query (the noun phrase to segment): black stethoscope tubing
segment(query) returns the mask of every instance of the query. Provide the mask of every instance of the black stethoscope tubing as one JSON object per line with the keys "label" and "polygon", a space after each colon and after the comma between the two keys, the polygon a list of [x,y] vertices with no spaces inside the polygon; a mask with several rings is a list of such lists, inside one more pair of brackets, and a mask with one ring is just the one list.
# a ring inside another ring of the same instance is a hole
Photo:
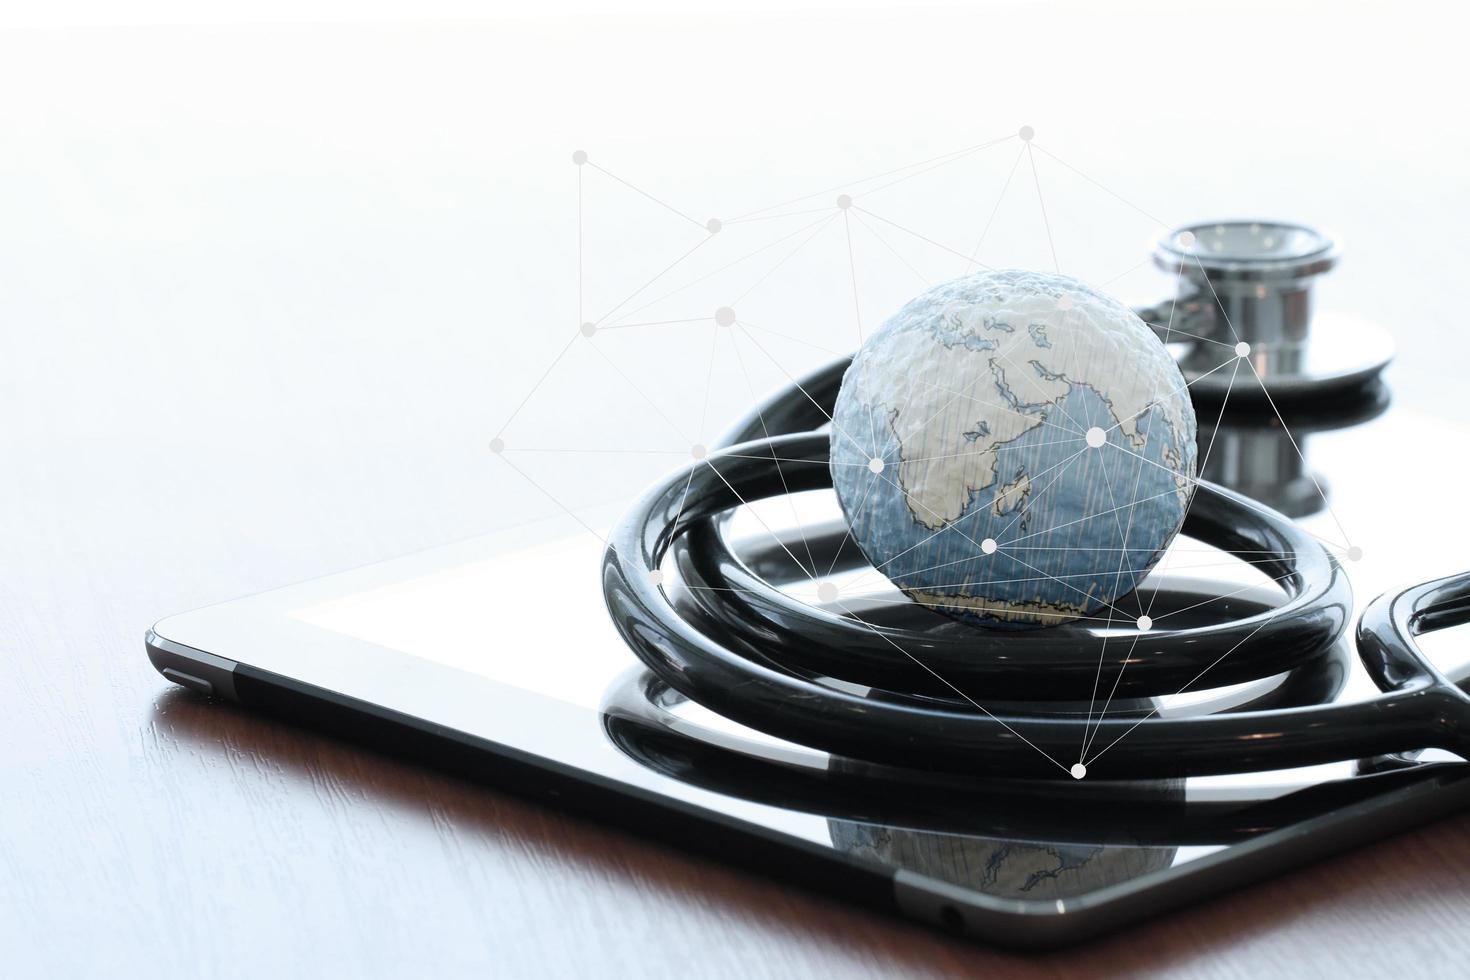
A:
{"label": "black stethoscope tubing", "polygon": [[[603,562],[604,592],[614,623],[640,660],[676,691],[735,721],[828,752],[885,764],[974,775],[1063,775],[1089,737],[1100,777],[1138,778],[1278,769],[1461,743],[1469,699],[1425,662],[1411,641],[1415,629],[1469,614],[1464,577],[1410,589],[1426,603],[1401,623],[1395,606],[1369,605],[1358,634],[1363,660],[1385,695],[1365,702],[1183,718],[1081,718],[1029,713],[1004,716],[944,701],[882,700],[809,676],[814,664],[840,668],[843,657],[912,678],[918,670],[873,628],[796,602],[742,568],[719,535],[721,516],[740,504],[784,493],[828,487],[827,436],[807,431],[825,421],[845,363],[839,362],[777,394],[731,432],[722,451],[667,477],[645,494],[616,527]],[[1146,679],[1127,689],[1132,695],[1148,689],[1156,664],[1180,674],[1210,664],[1210,684],[1277,673],[1325,651],[1345,627],[1352,600],[1344,574],[1319,545],[1284,517],[1229,491],[1201,482],[1192,509],[1190,533],[1223,548],[1275,552],[1288,598],[1282,608],[1202,630],[1162,631],[1149,636],[1149,657],[1132,668]],[[1083,634],[1060,628],[1024,634],[973,633],[968,642],[938,643],[925,634],[905,632],[889,638],[936,673],[955,672],[957,687],[988,685],[965,694],[981,703],[995,695],[1047,702],[1075,695],[1076,676],[1096,677],[1096,653]],[[692,576],[699,613],[686,619],[651,575],[670,550],[680,576]],[[699,588],[718,573],[730,586]]]}
{"label": "black stethoscope tubing", "polygon": [[725,732],[707,731],[677,716],[677,704],[685,699],[641,665],[621,674],[604,694],[601,710],[607,735],[620,751],[652,771],[722,794],[842,821],[879,824],[911,830],[1058,843],[1146,846],[1223,844],[1258,836],[1261,832],[1295,824],[1389,792],[1426,793],[1467,777],[1463,765],[1431,762],[1358,773],[1264,799],[1186,797],[1183,781],[1175,779],[1134,781],[1090,780],[1078,784],[1036,779],[918,777],[910,770],[830,757],[824,765],[782,759],[764,746]]}

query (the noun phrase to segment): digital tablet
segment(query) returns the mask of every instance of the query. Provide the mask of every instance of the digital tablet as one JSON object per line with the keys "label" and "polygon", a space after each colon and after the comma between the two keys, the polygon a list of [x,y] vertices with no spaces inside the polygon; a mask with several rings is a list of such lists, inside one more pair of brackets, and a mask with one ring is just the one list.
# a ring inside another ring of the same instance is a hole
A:
{"label": "digital tablet", "polygon": [[[603,542],[575,524],[555,522],[463,542],[164,619],[147,634],[147,655],[165,678],[201,694],[237,701],[664,842],[851,902],[858,902],[999,945],[1045,949],[1110,931],[1446,813],[1470,801],[1467,767],[1444,753],[1352,761],[1284,772],[1126,783],[1045,779],[963,781],[888,770],[780,741],[719,718],[657,683],[624,646],[607,614],[599,576]],[[1370,696],[1372,686],[1346,641],[1320,664],[1340,700]],[[763,524],[732,528],[732,540],[753,563],[772,548]],[[1400,430],[1373,429],[1383,440],[1443,437],[1408,424]],[[1168,711],[1221,710],[1213,701],[1166,706]],[[1354,493],[1342,490],[1337,507],[1354,510]],[[804,534],[822,533],[817,515],[804,523]]]}

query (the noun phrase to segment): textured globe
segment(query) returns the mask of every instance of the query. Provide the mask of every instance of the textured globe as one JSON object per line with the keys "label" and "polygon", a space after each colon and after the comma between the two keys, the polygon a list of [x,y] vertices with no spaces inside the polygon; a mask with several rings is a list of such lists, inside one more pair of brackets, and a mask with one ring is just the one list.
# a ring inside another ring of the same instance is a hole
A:
{"label": "textured globe", "polygon": [[1183,377],[1164,345],[1128,307],[1073,278],[1023,271],[977,273],[933,288],[906,304],[863,344],[845,375],[832,419],[831,468],[835,489],[857,543],[868,560],[910,598],[937,610],[985,626],[1019,628],[1052,625],[1108,610],[1115,599],[1135,590],[1181,527],[1194,488],[1196,422]]}

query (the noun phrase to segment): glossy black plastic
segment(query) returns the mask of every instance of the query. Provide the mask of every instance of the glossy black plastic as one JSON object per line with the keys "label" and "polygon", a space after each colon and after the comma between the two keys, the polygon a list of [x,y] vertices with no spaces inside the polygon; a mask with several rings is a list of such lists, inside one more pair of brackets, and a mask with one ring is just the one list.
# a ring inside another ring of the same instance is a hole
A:
{"label": "glossy black plastic", "polygon": [[[1069,776],[1066,765],[1091,736],[1090,772],[1105,778],[1148,778],[1283,768],[1426,748],[1462,749],[1465,697],[1412,650],[1410,623],[1379,638],[1375,678],[1387,693],[1373,701],[1175,718],[1115,714],[1093,721],[1045,706],[1087,696],[1097,678],[1097,641],[1090,630],[1061,628],[1010,634],[872,625],[796,603],[742,563],[723,540],[720,519],[743,501],[829,486],[826,435],[807,431],[824,423],[847,362],[837,362],[765,402],[726,436],[727,448],[652,488],[619,523],[604,558],[603,589],[614,623],[637,656],[670,687],[732,720],[800,744],[873,763],[974,776]],[[1271,553],[1267,571],[1288,593],[1283,606],[1207,627],[1150,631],[1118,687],[1124,697],[1173,692],[1199,681],[1214,686],[1278,674],[1323,655],[1345,628],[1352,600],[1343,571],[1313,540],[1283,517],[1223,488],[1200,484],[1186,531],[1222,549]],[[915,660],[964,691],[965,701],[933,685],[915,687]],[[1026,712],[996,714],[967,701],[1036,701]],[[650,576],[670,556],[679,580],[662,587]],[[1454,603],[1430,602],[1443,618]]]}
{"label": "glossy black plastic", "polygon": [[[1277,797],[1188,798],[1182,780],[1087,780],[1081,783],[1011,778],[978,779],[929,774],[842,758],[796,761],[727,732],[703,731],[675,713],[681,696],[645,668],[626,671],[608,690],[602,706],[605,729],[614,745],[649,769],[717,792],[838,820],[898,826],[914,830],[1060,843],[1150,845],[1222,845],[1248,839],[1373,798],[1391,788],[1464,772],[1457,763],[1423,763],[1317,783]],[[1078,807],[1086,809],[1087,819],[1078,820]]]}

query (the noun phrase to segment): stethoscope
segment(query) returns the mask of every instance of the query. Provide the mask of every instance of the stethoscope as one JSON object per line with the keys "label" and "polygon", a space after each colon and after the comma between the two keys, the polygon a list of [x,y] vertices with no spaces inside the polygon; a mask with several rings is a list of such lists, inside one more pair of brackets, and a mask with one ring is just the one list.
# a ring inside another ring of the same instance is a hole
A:
{"label": "stethoscope", "polygon": [[[604,595],[617,630],[660,685],[733,721],[789,742],[898,771],[991,777],[1063,777],[1076,774],[1051,760],[1072,760],[1086,744],[1093,776],[1109,779],[1155,778],[1282,769],[1441,747],[1463,755],[1470,746],[1470,697],[1423,657],[1415,636],[1470,620],[1470,573],[1430,582],[1372,601],[1360,617],[1356,638],[1359,657],[1382,694],[1370,700],[1328,705],[1334,691],[1296,685],[1221,712],[1168,718],[1147,707],[1095,716],[1086,703],[1098,682],[1100,630],[1084,625],[998,635],[955,624],[918,607],[856,618],[846,610],[798,602],[779,587],[770,561],[751,561],[731,547],[726,524],[734,508],[774,496],[829,487],[827,423],[847,362],[845,358],[793,383],[754,409],[719,440],[715,453],[658,481],[625,515],[610,538],[603,565]],[[1122,673],[1103,678],[1126,701],[1312,672],[1336,646],[1352,614],[1352,592],[1343,570],[1316,540],[1279,513],[1226,488],[1201,481],[1183,530],[1197,540],[1251,560],[1279,584],[1285,600],[1273,608],[1225,598],[1219,620],[1137,632],[1111,626],[1109,635],[1133,647]],[[1301,311],[1304,279],[1325,269],[1320,236],[1295,239],[1297,269],[1274,235],[1287,226],[1245,222],[1184,228],[1168,237],[1159,252],[1172,263],[1181,249],[1201,250],[1195,269],[1225,269],[1220,284],[1201,277],[1207,289],[1244,281],[1264,328],[1283,323],[1260,284],[1297,296],[1279,309]],[[1376,377],[1376,369],[1337,367],[1317,379],[1334,391]],[[1300,377],[1288,382],[1271,340],[1259,340],[1277,393],[1306,384]],[[835,534],[834,570],[853,566],[861,558]],[[1296,319],[1282,342],[1288,349],[1305,339],[1305,321]],[[1264,257],[1253,270],[1247,256],[1252,235]],[[1233,329],[1253,328],[1249,313]]]}

